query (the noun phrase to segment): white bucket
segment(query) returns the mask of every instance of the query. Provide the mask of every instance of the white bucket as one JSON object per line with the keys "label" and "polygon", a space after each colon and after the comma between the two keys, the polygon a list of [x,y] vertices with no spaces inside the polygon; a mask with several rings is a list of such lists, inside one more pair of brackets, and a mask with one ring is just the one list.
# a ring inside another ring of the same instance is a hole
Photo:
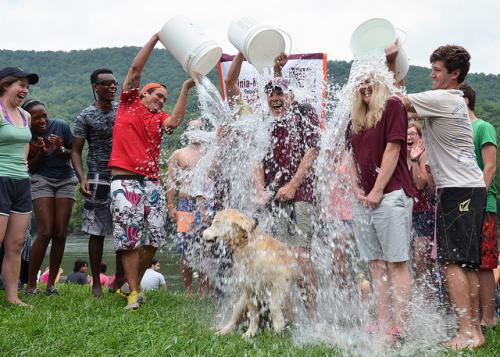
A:
{"label": "white bucket", "polygon": [[[396,29],[390,21],[380,18],[374,18],[364,22],[358,26],[352,34],[350,44],[351,50],[355,59],[360,59],[372,57],[385,57],[385,49],[395,43],[398,36]],[[396,64],[395,77],[396,81],[402,80],[408,72],[409,67],[408,60],[400,38],[400,43],[399,52],[396,58]]]}
{"label": "white bucket", "polygon": [[[248,62],[249,62],[259,71],[268,66],[273,66],[275,59],[281,52],[290,53],[292,44],[291,36],[285,31],[266,25],[260,24],[251,18],[242,18],[231,23],[228,30],[228,36],[229,40],[244,56]],[[286,50],[286,41],[284,35],[288,36],[290,49]]]}
{"label": "white bucket", "polygon": [[212,68],[216,66],[222,54],[222,48],[216,43],[207,37],[204,31],[183,16],[177,15],[169,20],[160,31],[159,36],[161,42],[171,53],[182,66],[185,71],[192,77],[197,73],[201,75],[205,75],[210,72]]}

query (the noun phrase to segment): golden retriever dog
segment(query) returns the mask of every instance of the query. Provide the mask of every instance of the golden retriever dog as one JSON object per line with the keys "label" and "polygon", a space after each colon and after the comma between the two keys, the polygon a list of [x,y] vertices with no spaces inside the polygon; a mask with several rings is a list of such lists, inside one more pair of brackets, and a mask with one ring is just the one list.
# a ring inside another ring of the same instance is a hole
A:
{"label": "golden retriever dog", "polygon": [[300,274],[296,259],[287,246],[258,229],[256,222],[234,209],[227,209],[216,213],[211,226],[204,231],[203,240],[210,242],[224,242],[233,255],[233,272],[242,296],[234,306],[230,321],[221,329],[217,332],[218,336],[227,334],[235,328],[244,318],[248,310],[249,326],[243,337],[252,337],[257,333],[259,322],[259,303],[263,302],[268,304],[273,328],[276,333],[280,333],[285,327],[284,309],[292,306],[290,297],[292,284],[300,279]]}

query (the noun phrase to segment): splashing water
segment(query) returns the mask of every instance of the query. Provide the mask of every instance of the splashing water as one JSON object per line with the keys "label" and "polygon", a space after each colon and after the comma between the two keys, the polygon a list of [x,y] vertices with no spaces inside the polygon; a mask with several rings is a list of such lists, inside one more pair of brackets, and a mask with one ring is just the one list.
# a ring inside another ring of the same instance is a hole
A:
{"label": "splashing water", "polygon": [[[342,202],[331,202],[334,196],[344,201],[353,200],[348,171],[351,159],[345,149],[345,133],[350,116],[352,101],[362,82],[368,78],[373,82],[380,82],[388,86],[392,95],[402,91],[393,85],[394,79],[382,58],[371,58],[353,62],[348,82],[342,87],[329,84],[328,90],[326,126],[321,139],[320,151],[314,168],[317,179],[316,195],[320,213],[318,217],[310,217],[314,221],[320,221],[312,239],[311,256],[318,278],[317,298],[318,306],[318,319],[308,320],[298,289],[294,289],[293,295],[296,303],[292,334],[294,341],[299,344],[324,343],[337,347],[353,355],[385,356],[392,353],[400,355],[432,355],[439,351],[438,343],[446,339],[447,331],[452,328],[454,321],[442,314],[437,298],[432,295],[435,290],[431,283],[420,285],[413,284],[412,298],[408,305],[409,314],[405,344],[399,349],[392,349],[386,337],[367,332],[366,326],[374,319],[374,297],[365,295],[360,291],[359,272],[369,277],[367,264],[360,259],[350,226],[341,220],[346,209]],[[239,115],[238,107],[232,108],[223,100],[214,85],[205,77],[200,76],[195,78],[198,91],[202,120],[213,128],[214,132],[193,132],[184,134],[187,140],[199,139],[206,144],[206,153],[193,169],[190,177],[193,191],[202,192],[209,198],[217,197],[221,202],[222,207],[234,208],[252,218],[260,208],[252,181],[255,169],[262,161],[269,147],[272,122],[263,88],[272,76],[271,68],[267,68],[257,78],[257,98],[251,105],[251,114]],[[196,251],[201,258],[192,260],[193,268],[205,273],[218,284],[220,310],[215,324],[220,325],[228,318],[235,300],[239,297],[238,284],[242,277],[231,276],[230,257],[223,245],[218,252],[208,251],[206,247],[198,247]],[[306,82],[296,93],[305,97],[313,84]],[[269,226],[264,221],[258,223],[264,231]],[[214,187],[213,181],[220,183]]]}

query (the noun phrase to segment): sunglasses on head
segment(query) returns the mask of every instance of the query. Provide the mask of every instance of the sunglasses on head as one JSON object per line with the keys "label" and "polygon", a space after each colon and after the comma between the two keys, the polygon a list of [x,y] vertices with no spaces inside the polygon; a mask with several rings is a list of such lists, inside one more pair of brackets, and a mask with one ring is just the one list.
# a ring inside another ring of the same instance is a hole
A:
{"label": "sunglasses on head", "polygon": [[99,80],[101,81],[96,81],[95,84],[98,85],[109,86],[113,85],[117,86],[118,84],[119,83],[115,80]]}

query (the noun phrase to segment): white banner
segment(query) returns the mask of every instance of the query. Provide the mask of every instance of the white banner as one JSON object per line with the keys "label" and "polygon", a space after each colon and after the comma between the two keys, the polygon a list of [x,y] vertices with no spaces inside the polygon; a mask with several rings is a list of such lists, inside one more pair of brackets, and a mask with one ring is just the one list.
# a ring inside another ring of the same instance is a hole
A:
{"label": "white banner", "polygon": [[[325,118],[325,101],[327,94],[326,79],[327,81],[327,55],[322,53],[317,53],[313,54],[307,54],[289,55],[287,63],[282,71],[283,77],[288,79],[296,100],[302,103],[304,102],[309,103],[314,107],[321,118],[321,125],[324,126]],[[246,101],[252,102],[256,95],[257,77],[257,70],[248,62],[244,60],[239,77],[239,84],[240,90]],[[226,77],[234,56],[223,54],[218,66],[219,76],[223,99],[225,98],[226,90],[224,81]]]}

